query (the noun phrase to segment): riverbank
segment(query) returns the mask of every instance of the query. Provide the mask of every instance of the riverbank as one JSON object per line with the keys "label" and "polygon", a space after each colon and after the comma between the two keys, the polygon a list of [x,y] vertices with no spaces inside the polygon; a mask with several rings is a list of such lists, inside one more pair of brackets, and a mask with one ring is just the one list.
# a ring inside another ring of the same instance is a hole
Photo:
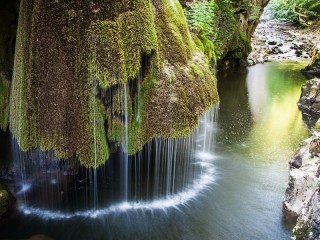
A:
{"label": "riverbank", "polygon": [[[302,116],[304,121],[312,133],[310,137],[302,142],[300,146],[289,162],[289,180],[285,195],[285,199],[283,203],[283,218],[288,226],[293,227],[291,239],[308,239],[312,240],[316,239],[320,239],[320,201],[319,186],[320,164],[320,140],[319,127],[316,123],[320,115],[320,80],[314,79],[306,82],[302,89],[300,100],[298,104],[299,108],[302,112]],[[247,62],[249,66],[264,62],[289,60],[299,62],[306,61],[310,62],[309,66],[304,69],[304,74],[309,78],[315,77],[320,71],[319,47],[320,41],[320,21],[316,22],[308,28],[304,29],[300,29],[291,23],[267,18],[263,17],[252,38],[252,51],[248,57]]]}
{"label": "riverbank", "polygon": [[289,163],[290,169],[289,181],[284,200],[283,207],[284,218],[287,223],[295,225],[293,229],[291,239],[297,240],[300,239],[305,239],[312,240],[320,238],[320,199],[319,186],[320,164],[320,141],[319,124],[317,121],[320,115],[320,98],[318,97],[320,94],[320,79],[314,79],[312,80],[308,80],[302,88],[301,96],[298,105],[302,113],[304,119],[312,133],[310,137],[301,143],[300,147],[291,159]]}
{"label": "riverbank", "polygon": [[274,19],[270,19],[263,17],[252,38],[252,51],[248,57],[247,62],[249,66],[270,61],[287,60],[299,61],[310,60],[312,51],[320,42],[320,21],[314,24],[308,28],[304,29],[299,28],[291,23]]}

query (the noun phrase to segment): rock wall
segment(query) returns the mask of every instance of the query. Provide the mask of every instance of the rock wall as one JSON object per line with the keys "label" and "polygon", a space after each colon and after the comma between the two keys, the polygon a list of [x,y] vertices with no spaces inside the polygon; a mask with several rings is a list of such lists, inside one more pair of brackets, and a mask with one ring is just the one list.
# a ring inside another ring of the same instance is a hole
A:
{"label": "rock wall", "polygon": [[[243,0],[239,1],[233,0],[215,0],[213,11],[211,17],[213,21],[212,28],[212,33],[208,36],[202,36],[197,33],[195,35],[196,42],[199,48],[210,58],[211,50],[205,48],[209,46],[208,41],[212,42],[216,59],[218,62],[218,68],[227,68],[242,64],[246,64],[246,59],[251,50],[251,38],[259,22],[260,17],[263,12],[265,6],[268,4],[269,0]],[[184,6],[186,7],[187,11],[191,9],[193,4],[198,4],[205,1],[181,1]]]}
{"label": "rock wall", "polygon": [[[319,239],[320,235],[320,209],[319,186],[320,164],[320,127],[319,123],[314,123],[319,119],[319,115],[314,115],[315,119],[312,125],[309,125],[313,132],[311,137],[302,142],[300,147],[292,158],[289,163],[290,167],[290,173],[288,186],[286,190],[285,199],[283,203],[283,208],[284,218],[289,224],[294,226],[291,239]],[[307,81],[306,85],[302,87],[302,92],[299,104],[299,109],[305,114],[315,111],[317,114],[320,108],[316,107],[313,104],[320,95],[318,92],[320,81],[319,79],[315,79]]]}
{"label": "rock wall", "polygon": [[55,1],[21,0],[16,46],[14,70],[10,102],[10,128],[22,150],[27,151],[37,146],[44,150],[53,149],[58,157],[65,159],[75,155],[79,157],[82,164],[88,167],[96,167],[104,163],[109,156],[109,147],[112,142],[123,145],[125,150],[130,154],[140,150],[145,143],[155,136],[178,137],[188,134],[197,123],[198,116],[219,101],[216,88],[216,81],[203,54],[197,49],[189,33],[182,8],[178,0],[94,1]]}
{"label": "rock wall", "polygon": [[217,38],[214,41],[216,49],[220,51],[217,55],[219,66],[225,68],[231,67],[237,65],[245,65],[247,57],[251,51],[251,38],[259,22],[260,17],[263,12],[265,6],[268,4],[269,0],[243,0],[239,1],[233,0],[231,9],[228,5],[229,1],[221,0],[217,1],[221,9],[221,11],[217,14],[218,26]]}
{"label": "rock wall", "polygon": [[17,0],[4,0],[0,2],[0,130],[6,130],[9,122],[9,103],[10,87],[13,69],[14,53],[16,34],[17,29],[19,1]]}
{"label": "rock wall", "polygon": [[309,78],[316,77],[320,78],[320,45],[317,46],[314,46],[314,48],[311,53],[311,61],[309,65],[301,71]]}

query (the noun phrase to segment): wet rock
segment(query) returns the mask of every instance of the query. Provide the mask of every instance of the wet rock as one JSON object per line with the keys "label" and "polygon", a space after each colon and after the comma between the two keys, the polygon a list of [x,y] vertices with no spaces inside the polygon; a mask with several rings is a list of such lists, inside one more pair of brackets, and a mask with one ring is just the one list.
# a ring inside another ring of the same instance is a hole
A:
{"label": "wet rock", "polygon": [[311,53],[311,55],[312,59],[310,64],[304,69],[301,71],[308,77],[320,77],[320,47],[318,46],[319,47],[315,47]]}
{"label": "wet rock", "polygon": [[16,179],[17,175],[16,170],[13,164],[8,165],[10,166],[6,166],[0,167],[0,179],[4,180],[5,181],[12,181]]}
{"label": "wet rock", "polygon": [[303,55],[303,52],[300,50],[296,50],[295,53],[296,56],[299,57]]}
{"label": "wet rock", "polygon": [[315,119],[315,123],[320,116],[320,79],[316,78],[315,78],[311,80],[308,80],[304,86],[302,86],[302,89],[300,98],[298,103],[297,103],[299,108],[302,112],[302,113],[311,117]]}
{"label": "wet rock", "polygon": [[267,44],[272,45],[277,45],[277,42],[273,40],[267,42],[269,43]]}
{"label": "wet rock", "polygon": [[1,183],[0,184],[0,219],[13,205],[15,201],[14,197],[13,196],[5,186]]}
{"label": "wet rock", "polygon": [[303,239],[308,240],[319,239],[320,235],[319,236],[320,230],[320,226],[319,222],[320,218],[320,200],[319,191],[315,191],[310,200],[306,205],[306,206],[302,211],[297,221],[297,225],[294,228],[292,232],[292,238],[290,238],[294,240]]}
{"label": "wet rock", "polygon": [[301,146],[289,163],[291,167],[290,170],[289,181],[285,196],[285,200],[283,203],[283,212],[284,220],[290,225],[294,225],[297,219],[301,217],[301,214],[305,212],[308,205],[315,193],[319,191],[318,183],[318,179],[317,175],[319,170],[319,166],[320,160],[319,156],[310,153],[310,146],[313,141],[318,140],[318,136],[312,136],[303,142]]}
{"label": "wet rock", "polygon": [[316,154],[320,153],[320,139],[318,138],[314,138],[311,142],[309,148],[309,152],[312,154]]}

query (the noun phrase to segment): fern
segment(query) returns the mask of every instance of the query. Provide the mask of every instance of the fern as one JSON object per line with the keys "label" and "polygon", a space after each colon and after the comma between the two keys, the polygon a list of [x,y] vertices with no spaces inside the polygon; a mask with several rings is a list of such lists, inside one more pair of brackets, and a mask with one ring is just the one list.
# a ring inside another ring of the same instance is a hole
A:
{"label": "fern", "polygon": [[196,2],[191,5],[189,9],[186,10],[186,17],[191,31],[200,36],[211,37],[213,33],[214,16],[214,12],[217,6],[216,5],[214,1],[210,1],[206,1]]}

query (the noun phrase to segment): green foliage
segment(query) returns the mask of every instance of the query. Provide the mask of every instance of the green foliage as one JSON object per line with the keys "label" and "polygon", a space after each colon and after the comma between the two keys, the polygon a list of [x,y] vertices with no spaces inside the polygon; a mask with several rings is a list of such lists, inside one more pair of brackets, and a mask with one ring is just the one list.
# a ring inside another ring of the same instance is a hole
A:
{"label": "green foliage", "polygon": [[194,33],[194,39],[197,46],[205,55],[212,66],[216,63],[216,58],[214,50],[214,45],[212,41],[215,37],[216,34],[214,30],[215,20],[215,13],[218,7],[215,1],[211,0],[205,1],[195,2],[191,5],[189,9],[185,10],[185,13],[190,30]]}
{"label": "green foliage", "polygon": [[310,228],[307,226],[302,226],[299,224],[298,223],[297,227],[295,227],[292,233],[292,237],[294,237],[294,239],[298,240],[302,240],[307,238],[308,237],[310,232]]}
{"label": "green foliage", "polygon": [[214,16],[215,9],[217,8],[215,1],[202,1],[200,2],[194,2],[186,12],[186,17],[191,31],[197,33],[195,34],[201,35],[207,37],[212,37],[213,32]]}
{"label": "green foliage", "polygon": [[260,18],[261,8],[255,5],[251,4],[250,7],[250,13],[249,20],[252,21],[256,21]]}
{"label": "green foliage", "polygon": [[308,21],[309,20],[313,20],[319,17],[320,17],[320,2],[317,0],[274,0],[270,2],[270,7],[272,14],[272,16],[277,19],[283,19],[291,21],[297,23],[303,23]]}

